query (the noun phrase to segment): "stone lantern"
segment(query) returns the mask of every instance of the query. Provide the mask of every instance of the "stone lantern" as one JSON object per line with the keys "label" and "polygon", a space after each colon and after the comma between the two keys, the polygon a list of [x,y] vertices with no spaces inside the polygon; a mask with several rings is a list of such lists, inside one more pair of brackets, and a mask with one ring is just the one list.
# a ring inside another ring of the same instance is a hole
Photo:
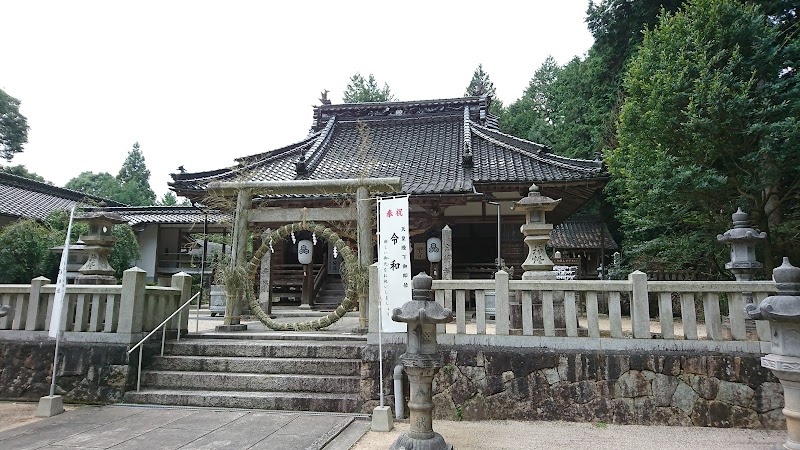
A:
{"label": "stone lantern", "polygon": [[408,449],[451,450],[452,446],[446,443],[443,437],[432,430],[432,379],[442,366],[442,358],[438,351],[436,325],[452,322],[452,311],[444,308],[433,300],[432,278],[423,272],[412,278],[412,299],[393,311],[392,321],[407,323],[407,351],[400,357],[409,379],[410,389],[410,399],[408,404],[410,412],[410,428],[408,432],[401,434],[389,449],[395,450]]}
{"label": "stone lantern", "polygon": [[545,212],[551,211],[557,207],[561,200],[556,200],[540,194],[538,186],[532,184],[529,190],[529,194],[514,204],[514,210],[524,211],[526,220],[520,230],[525,237],[524,241],[529,247],[528,257],[521,266],[525,271],[522,276],[522,280],[556,280],[556,275],[552,270],[554,264],[547,255],[545,248],[550,239],[550,234],[553,228],[552,224],[545,223]]}
{"label": "stone lantern", "polygon": [[746,312],[750,319],[768,320],[771,330],[771,353],[761,358],[761,365],[771,370],[779,379],[783,387],[785,406],[783,410],[787,425],[787,439],[785,443],[774,448],[800,449],[800,340],[796,337],[800,336],[800,269],[791,265],[788,258],[784,258],[781,266],[773,270],[773,278],[776,284],[777,295],[767,297],[758,305],[750,304],[746,305]]}
{"label": "stone lantern", "polygon": [[87,234],[79,237],[86,244],[84,248],[88,254],[88,260],[79,270],[80,275],[76,277],[75,283],[85,285],[105,285],[117,283],[114,273],[114,269],[108,262],[108,256],[111,252],[114,244],[117,240],[112,234],[113,225],[127,223],[126,219],[115,213],[106,211],[103,207],[83,214],[76,218],[76,221],[89,223],[89,230]]}
{"label": "stone lantern", "polygon": [[[725,267],[733,272],[738,281],[751,281],[756,270],[760,269],[764,266],[755,259],[755,245],[766,238],[766,232],[760,233],[752,228],[748,227],[747,222],[748,215],[739,208],[732,216],[734,227],[723,234],[717,236],[717,241],[730,246],[731,259],[730,262],[726,263]],[[752,303],[752,297],[749,302]]]}

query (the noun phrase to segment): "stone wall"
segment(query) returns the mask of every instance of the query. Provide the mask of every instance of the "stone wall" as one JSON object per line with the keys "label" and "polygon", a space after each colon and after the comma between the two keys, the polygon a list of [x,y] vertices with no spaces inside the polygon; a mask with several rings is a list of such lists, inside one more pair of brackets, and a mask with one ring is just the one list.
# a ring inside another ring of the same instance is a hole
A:
{"label": "stone wall", "polygon": [[[63,396],[66,402],[90,403],[111,403],[120,401],[125,391],[135,386],[136,368],[138,352],[128,357],[127,352],[129,345],[88,343],[61,343],[57,377],[56,394]],[[38,401],[40,397],[49,395],[51,380],[55,340],[34,342],[26,341],[0,341],[0,399],[11,400]]]}
{"label": "stone wall", "polygon": [[[466,347],[443,348],[444,365],[434,380],[434,418],[456,420],[546,420],[591,421],[621,424],[702,426],[781,429],[786,427],[782,413],[783,397],[781,385],[768,369],[761,368],[758,355],[678,354],[664,352],[649,354],[629,352],[551,352],[545,349],[497,349]],[[371,345],[365,350],[362,371],[362,394],[368,399],[363,410],[368,413],[379,403],[377,346]],[[385,361],[397,361],[405,347],[397,345],[385,345],[384,388],[388,404],[393,406],[392,385],[392,365]],[[407,379],[404,383],[407,396]]]}

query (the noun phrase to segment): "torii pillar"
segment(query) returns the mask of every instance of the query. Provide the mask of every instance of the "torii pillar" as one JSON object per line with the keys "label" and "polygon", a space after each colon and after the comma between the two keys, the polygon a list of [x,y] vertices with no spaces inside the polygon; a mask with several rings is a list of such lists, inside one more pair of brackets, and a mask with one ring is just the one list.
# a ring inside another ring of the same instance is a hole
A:
{"label": "torii pillar", "polygon": [[[249,182],[211,182],[208,187],[210,192],[230,196],[235,193],[238,198],[234,218],[232,252],[234,264],[243,266],[246,262],[246,250],[248,239],[247,227],[250,222],[263,222],[267,220],[293,222],[305,219],[311,221],[328,221],[357,220],[357,238],[360,267],[366,273],[374,258],[373,254],[370,192],[401,192],[402,184],[399,176],[390,178],[374,178],[323,180],[301,180]],[[306,211],[302,208],[274,208],[252,209],[252,195],[354,194],[356,199],[356,213],[348,212],[343,208],[318,208]],[[236,303],[233,309],[226,309],[225,326],[240,325],[241,299],[235,299]],[[368,306],[366,291],[359,294],[359,325],[363,330],[367,328]]]}

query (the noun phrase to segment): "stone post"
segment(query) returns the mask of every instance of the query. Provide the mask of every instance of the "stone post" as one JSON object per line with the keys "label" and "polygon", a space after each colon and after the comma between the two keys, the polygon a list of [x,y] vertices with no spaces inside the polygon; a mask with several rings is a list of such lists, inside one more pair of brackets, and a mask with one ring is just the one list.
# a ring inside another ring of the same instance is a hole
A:
{"label": "stone post", "polygon": [[631,316],[634,338],[651,339],[649,324],[649,317],[650,319],[649,309],[647,279],[647,274],[637,270],[629,274],[628,279],[632,286],[631,312]]}
{"label": "stone post", "polygon": [[[144,305],[147,273],[136,266],[125,271],[123,274],[118,326],[117,327],[118,333],[133,335],[142,332],[144,320]],[[132,343],[139,339],[132,336]]]}
{"label": "stone post", "polygon": [[410,412],[410,430],[400,435],[389,450],[414,449],[451,450],[453,446],[446,443],[441,435],[433,431],[432,422],[433,405],[432,396],[432,384],[434,376],[442,366],[442,358],[438,351],[436,325],[452,321],[452,311],[444,308],[433,300],[432,278],[423,272],[412,278],[413,287],[411,300],[393,311],[392,320],[407,323],[407,350],[401,357],[404,367],[409,379],[410,397],[408,404]]}
{"label": "stone post", "polygon": [[[172,276],[171,281],[171,287],[181,290],[181,293],[176,309],[191,298],[192,281],[192,277],[184,272],[180,272]],[[180,315],[180,324],[176,327],[179,333],[183,332],[184,334],[189,332],[188,331],[189,309],[185,309]],[[167,317],[174,311],[167,311]]]}
{"label": "stone post", "polygon": [[509,274],[502,269],[495,274],[495,323],[497,335],[508,335],[510,330],[509,284]]}
{"label": "stone post", "polygon": [[32,280],[26,320],[25,325],[25,329],[29,331],[44,330],[46,326],[47,316],[47,305],[41,303],[41,290],[42,286],[51,282],[51,280],[45,277],[41,276]]}
{"label": "stone post", "polygon": [[800,269],[791,265],[788,258],[783,258],[783,265],[773,270],[773,278],[776,284],[777,295],[767,297],[759,305],[751,304],[746,305],[746,311],[749,318],[759,320],[768,320],[772,331],[771,340],[771,353],[761,358],[761,365],[771,370],[779,379],[783,387],[785,405],[783,410],[787,426],[787,440],[774,448],[791,449],[800,449],[800,340],[796,337],[800,336]]}

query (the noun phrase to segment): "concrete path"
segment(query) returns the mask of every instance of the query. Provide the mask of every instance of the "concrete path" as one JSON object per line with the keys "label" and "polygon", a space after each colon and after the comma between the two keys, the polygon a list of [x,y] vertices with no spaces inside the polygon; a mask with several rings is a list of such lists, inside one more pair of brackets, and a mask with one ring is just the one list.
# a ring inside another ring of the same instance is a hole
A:
{"label": "concrete path", "polygon": [[146,449],[150,450],[167,449],[310,449],[347,450],[368,430],[369,422],[358,415],[237,410],[157,407],[130,405],[113,405],[100,407],[88,406],[69,411],[50,418],[0,432],[0,448],[17,450],[28,449]]}

